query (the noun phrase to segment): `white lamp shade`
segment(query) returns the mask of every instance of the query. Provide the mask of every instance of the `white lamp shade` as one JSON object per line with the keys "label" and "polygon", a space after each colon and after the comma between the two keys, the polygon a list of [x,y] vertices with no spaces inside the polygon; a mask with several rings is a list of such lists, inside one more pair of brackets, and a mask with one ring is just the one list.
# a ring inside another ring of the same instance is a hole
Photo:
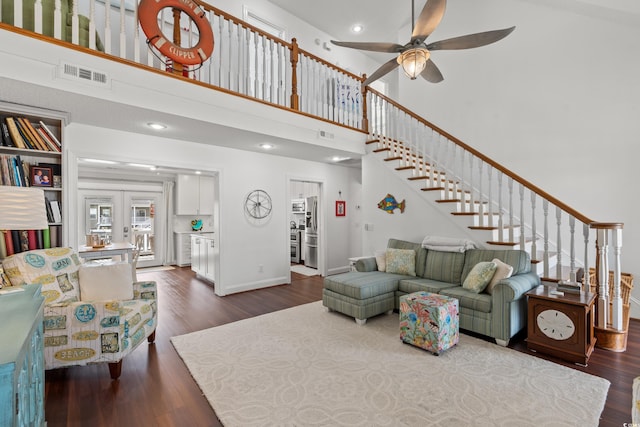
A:
{"label": "white lamp shade", "polygon": [[413,80],[417,78],[423,71],[430,56],[430,52],[426,48],[417,47],[419,48],[409,49],[398,56],[397,61],[402,67],[406,75]]}
{"label": "white lamp shade", "polygon": [[0,186],[0,230],[28,230],[47,229],[49,226],[46,213],[44,190],[38,188],[6,186]]}

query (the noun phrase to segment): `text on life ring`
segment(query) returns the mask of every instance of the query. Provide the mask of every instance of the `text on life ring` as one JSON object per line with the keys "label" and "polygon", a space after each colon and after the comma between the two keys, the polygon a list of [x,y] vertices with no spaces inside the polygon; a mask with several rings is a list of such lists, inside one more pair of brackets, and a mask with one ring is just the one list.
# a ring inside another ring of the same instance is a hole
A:
{"label": "text on life ring", "polygon": [[[204,11],[193,0],[141,0],[138,9],[140,24],[148,40],[160,53],[178,63],[185,65],[199,65],[209,58],[213,52],[214,40],[212,29]],[[188,15],[198,28],[199,40],[197,44],[190,48],[184,48],[173,43],[164,36],[158,24],[158,13],[165,8],[177,9]]]}

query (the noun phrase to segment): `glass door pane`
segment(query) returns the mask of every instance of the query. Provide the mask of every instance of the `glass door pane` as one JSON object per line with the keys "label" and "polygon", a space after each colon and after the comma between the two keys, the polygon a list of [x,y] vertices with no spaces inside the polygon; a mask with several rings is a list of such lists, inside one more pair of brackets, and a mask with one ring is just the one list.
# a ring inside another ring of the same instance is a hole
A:
{"label": "glass door pane", "polygon": [[157,207],[161,199],[161,194],[132,192],[124,191],[125,203],[130,232],[127,241],[137,246],[140,251],[137,266],[144,267],[162,265],[163,244],[162,233]]}

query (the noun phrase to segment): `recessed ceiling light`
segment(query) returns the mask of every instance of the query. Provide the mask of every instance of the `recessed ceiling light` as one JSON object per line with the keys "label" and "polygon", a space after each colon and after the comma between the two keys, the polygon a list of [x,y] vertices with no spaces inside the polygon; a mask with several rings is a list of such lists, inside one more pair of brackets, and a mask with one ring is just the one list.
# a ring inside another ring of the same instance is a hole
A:
{"label": "recessed ceiling light", "polygon": [[274,145],[267,143],[264,143],[260,144],[260,147],[266,150],[269,150],[274,148]]}
{"label": "recessed ceiling light", "polygon": [[355,24],[351,27],[351,31],[355,33],[359,33],[363,31],[364,28],[363,25],[359,24]]}
{"label": "recessed ceiling light", "polygon": [[199,175],[203,172],[200,171],[195,171],[195,174]]}
{"label": "recessed ceiling light", "polygon": [[155,166],[151,165],[135,163],[128,163],[127,165],[132,167],[147,168],[151,170],[155,170],[156,168]]}
{"label": "recessed ceiling light", "polygon": [[347,157],[333,156],[331,159],[331,161],[335,162],[339,162],[343,161],[351,159],[349,158],[351,157]]}
{"label": "recessed ceiling light", "polygon": [[117,164],[117,162],[113,161],[99,159],[85,158],[84,157],[83,161],[91,163],[108,164]]}
{"label": "recessed ceiling light", "polygon": [[150,122],[146,124],[151,128],[155,130],[162,130],[167,128],[167,126],[163,124],[159,123]]}

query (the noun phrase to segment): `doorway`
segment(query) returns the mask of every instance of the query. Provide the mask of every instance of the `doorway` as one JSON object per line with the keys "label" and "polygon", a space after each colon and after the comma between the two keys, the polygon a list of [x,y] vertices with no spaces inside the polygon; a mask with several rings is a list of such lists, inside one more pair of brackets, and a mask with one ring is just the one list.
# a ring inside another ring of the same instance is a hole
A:
{"label": "doorway", "polygon": [[323,275],[324,261],[322,247],[324,228],[322,202],[322,183],[300,178],[292,178],[289,182],[289,203],[290,209],[288,214],[291,246],[291,271],[308,276]]}
{"label": "doorway", "polygon": [[163,264],[164,245],[164,237],[163,217],[162,209],[157,209],[161,204],[162,192],[148,191],[104,190],[80,190],[78,194],[79,198],[79,222],[78,227],[79,245],[85,244],[85,234],[97,234],[111,242],[128,242],[137,246],[140,251],[137,267],[144,267],[159,266]]}

